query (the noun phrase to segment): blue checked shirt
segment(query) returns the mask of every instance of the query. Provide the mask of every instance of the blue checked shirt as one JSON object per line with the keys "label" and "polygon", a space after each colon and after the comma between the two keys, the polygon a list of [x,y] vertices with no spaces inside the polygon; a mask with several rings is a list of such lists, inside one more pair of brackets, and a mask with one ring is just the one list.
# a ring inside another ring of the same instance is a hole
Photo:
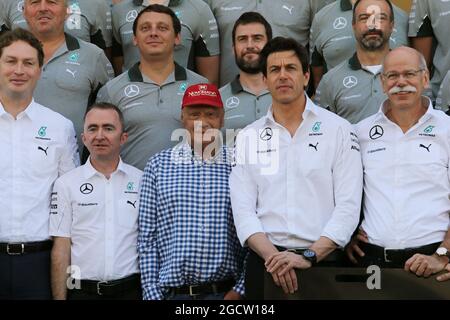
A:
{"label": "blue checked shirt", "polygon": [[244,294],[244,263],[246,252],[239,243],[233,222],[228,181],[231,170],[232,151],[222,146],[220,154],[210,161],[203,161],[194,156],[191,147],[187,144],[183,144],[161,152],[152,157],[147,164],[143,175],[140,199],[138,247],[144,299],[163,299],[170,288],[215,282],[233,278],[237,280],[234,290],[242,295]]}

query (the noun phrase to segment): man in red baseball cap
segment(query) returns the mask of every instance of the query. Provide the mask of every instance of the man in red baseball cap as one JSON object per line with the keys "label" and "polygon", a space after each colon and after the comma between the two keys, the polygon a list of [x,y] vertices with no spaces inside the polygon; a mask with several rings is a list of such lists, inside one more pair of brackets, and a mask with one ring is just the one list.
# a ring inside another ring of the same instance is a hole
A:
{"label": "man in red baseball cap", "polygon": [[220,131],[224,122],[224,112],[222,100],[219,92],[216,86],[212,84],[196,84],[191,86],[185,91],[182,102],[182,110],[181,119],[187,135],[188,140],[195,153],[205,159],[213,157],[222,144],[222,137]]}
{"label": "man in red baseball cap", "polygon": [[244,295],[244,264],[246,252],[239,243],[233,221],[228,181],[231,170],[232,151],[222,144],[220,129],[223,125],[224,113],[221,97],[216,87],[210,84],[195,84],[186,90],[183,97],[181,119],[183,123],[185,140],[174,147],[156,154],[150,159],[145,168],[140,196],[138,250],[144,299],[180,299],[185,300],[238,299]]}

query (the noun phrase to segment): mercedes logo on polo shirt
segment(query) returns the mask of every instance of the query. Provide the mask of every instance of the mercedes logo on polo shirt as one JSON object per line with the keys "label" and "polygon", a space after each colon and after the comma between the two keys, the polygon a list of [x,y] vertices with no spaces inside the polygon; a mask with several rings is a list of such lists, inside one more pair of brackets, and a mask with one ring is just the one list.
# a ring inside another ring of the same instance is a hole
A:
{"label": "mercedes logo on polo shirt", "polygon": [[383,136],[384,132],[384,130],[381,126],[377,125],[376,125],[372,127],[369,132],[369,137],[373,140],[375,140]]}
{"label": "mercedes logo on polo shirt", "polygon": [[339,17],[337,18],[336,18],[333,24],[334,29],[339,30],[345,28],[347,25],[347,20],[343,17]]}
{"label": "mercedes logo on polo shirt", "polygon": [[126,21],[129,22],[133,22],[136,18],[138,14],[136,10],[132,10],[128,12],[126,16]]}
{"label": "mercedes logo on polo shirt", "polygon": [[240,101],[238,97],[234,96],[233,96],[229,98],[228,98],[225,103],[227,108],[230,109],[236,108],[239,105]]}
{"label": "mercedes logo on polo shirt", "polygon": [[85,183],[80,186],[80,192],[83,194],[88,194],[92,193],[93,189],[93,185],[89,183]]}
{"label": "mercedes logo on polo shirt", "polygon": [[260,138],[264,141],[268,141],[272,138],[273,134],[273,132],[271,128],[270,127],[266,127],[268,128],[263,129],[260,135]]}
{"label": "mercedes logo on polo shirt", "polygon": [[357,85],[358,83],[358,81],[356,77],[354,76],[348,76],[343,79],[343,85],[347,88],[351,88]]}
{"label": "mercedes logo on polo shirt", "polygon": [[124,90],[124,94],[129,98],[137,96],[140,92],[139,87],[136,85],[130,84],[132,85],[128,85]]}

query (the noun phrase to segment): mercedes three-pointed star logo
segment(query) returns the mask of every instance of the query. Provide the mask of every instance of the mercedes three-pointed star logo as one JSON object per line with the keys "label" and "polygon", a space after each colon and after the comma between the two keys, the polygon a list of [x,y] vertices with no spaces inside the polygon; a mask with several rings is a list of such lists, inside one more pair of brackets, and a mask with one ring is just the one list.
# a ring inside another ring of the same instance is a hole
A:
{"label": "mercedes three-pointed star logo", "polygon": [[133,22],[136,18],[138,14],[136,10],[132,10],[128,12],[126,16],[126,21],[129,22]]}
{"label": "mercedes three-pointed star logo", "polygon": [[381,126],[377,125],[375,125],[370,129],[369,134],[370,139],[375,140],[383,136],[384,132],[384,130]]}
{"label": "mercedes three-pointed star logo", "polygon": [[269,141],[272,137],[273,136],[273,132],[271,128],[270,127],[266,127],[265,130],[264,128],[260,134],[260,138],[264,141]]}
{"label": "mercedes three-pointed star logo", "polygon": [[137,85],[131,84],[132,85],[128,85],[124,90],[125,95],[130,98],[137,96],[140,92],[139,87]]}
{"label": "mercedes three-pointed star logo", "polygon": [[343,85],[347,88],[349,89],[357,85],[358,84],[358,80],[357,79],[355,76],[348,76],[343,79]]}
{"label": "mercedes three-pointed star logo", "polygon": [[229,98],[228,98],[225,103],[227,108],[230,109],[236,108],[239,105],[240,101],[238,97],[234,96],[233,96]]}
{"label": "mercedes three-pointed star logo", "polygon": [[333,24],[334,29],[339,30],[345,28],[347,25],[347,20],[343,17],[339,17],[337,18],[336,18]]}
{"label": "mercedes three-pointed star logo", "polygon": [[80,192],[83,194],[88,194],[92,193],[93,189],[94,189],[92,184],[88,183],[85,183],[80,186]]}

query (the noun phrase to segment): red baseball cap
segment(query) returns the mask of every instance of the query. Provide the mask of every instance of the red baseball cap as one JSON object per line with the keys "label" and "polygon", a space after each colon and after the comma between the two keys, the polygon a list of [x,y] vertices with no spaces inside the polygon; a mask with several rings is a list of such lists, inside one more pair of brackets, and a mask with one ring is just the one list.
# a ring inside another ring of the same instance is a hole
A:
{"label": "red baseball cap", "polygon": [[212,84],[204,83],[200,83],[191,86],[187,88],[184,94],[182,101],[182,108],[189,106],[210,106],[214,107],[223,108],[222,100],[219,92],[216,86]]}

